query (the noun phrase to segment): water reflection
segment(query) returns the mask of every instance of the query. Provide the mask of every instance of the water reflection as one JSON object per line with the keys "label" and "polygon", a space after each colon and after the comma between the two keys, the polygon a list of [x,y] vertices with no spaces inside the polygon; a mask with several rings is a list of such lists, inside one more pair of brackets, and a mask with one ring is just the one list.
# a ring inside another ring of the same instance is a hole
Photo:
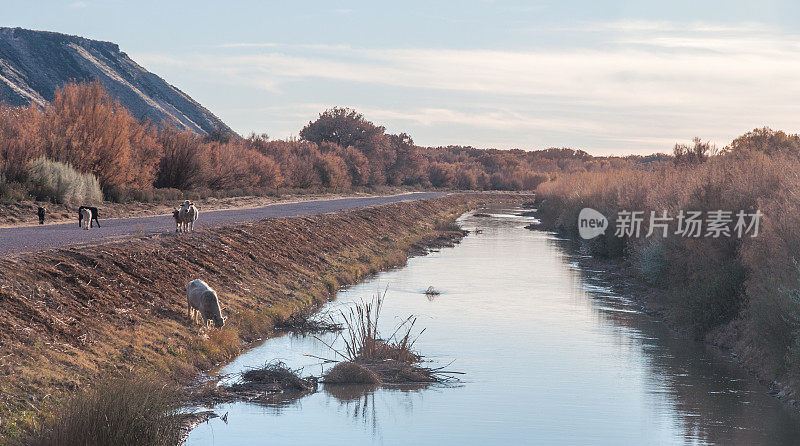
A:
{"label": "water reflection", "polygon": [[[298,400],[264,407],[248,404],[225,405],[220,412],[230,411],[229,424],[212,422],[193,431],[189,444],[262,444],[267,441],[294,444],[488,444],[642,444],[793,444],[800,435],[797,418],[725,357],[701,344],[674,336],[666,326],[640,311],[632,300],[614,291],[595,272],[579,269],[576,256],[552,234],[521,229],[533,219],[516,216],[518,210],[492,210],[493,218],[465,218],[462,225],[483,230],[465,239],[460,246],[410,261],[406,268],[382,273],[368,282],[341,293],[329,309],[337,310],[388,288],[383,314],[388,327],[412,313],[419,316],[419,326],[428,328],[416,345],[436,366],[455,361],[449,368],[465,372],[461,386],[414,389],[323,386],[321,391]],[[270,340],[243,355],[222,371],[226,374],[278,359],[309,374],[319,375],[325,366],[305,354],[330,358],[329,349],[311,337],[288,335]],[[421,292],[431,285],[443,292],[431,300]]]}
{"label": "water reflection", "polygon": [[[757,383],[728,356],[713,347],[683,337],[673,332],[662,322],[643,313],[635,302],[614,292],[600,276],[601,271],[578,268],[573,261],[569,266],[580,275],[574,285],[587,291],[600,322],[619,333],[617,340],[621,345],[635,340],[652,373],[647,375],[647,393],[668,397],[676,410],[685,439],[691,442],[733,444],[792,444],[798,439],[800,419],[797,414],[782,407],[780,403],[767,395],[765,387]],[[567,240],[553,240],[562,252],[574,252]],[[565,254],[565,258],[575,258],[580,256]]]}

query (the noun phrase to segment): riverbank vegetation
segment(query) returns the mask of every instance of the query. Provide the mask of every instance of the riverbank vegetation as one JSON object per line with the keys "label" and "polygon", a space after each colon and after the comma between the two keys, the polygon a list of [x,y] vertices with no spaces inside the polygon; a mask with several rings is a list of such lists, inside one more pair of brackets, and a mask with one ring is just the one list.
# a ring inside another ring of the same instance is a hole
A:
{"label": "riverbank vegetation", "polygon": [[164,380],[132,375],[104,378],[89,387],[85,387],[65,396],[48,408],[46,412],[17,443],[23,445],[44,446],[127,445],[150,446],[174,446],[180,443],[181,435],[183,397],[177,388]]}
{"label": "riverbank vegetation", "polygon": [[[422,246],[464,236],[461,231],[442,231],[435,229],[480,202],[511,200],[517,196],[474,194],[405,202],[331,214],[268,220],[212,229],[180,237],[170,234],[139,237],[120,242],[27,254],[0,260],[0,274],[4,278],[0,293],[4,306],[0,329],[0,438],[18,438],[54,397],[88,387],[98,376],[147,371],[183,384],[193,380],[199,370],[205,370],[238,354],[247,342],[275,334],[275,327],[295,313],[306,314],[332,297],[340,286],[355,283],[371,273],[404,264],[409,252],[418,252]],[[206,280],[218,291],[224,315],[229,318],[223,329],[205,329],[191,325],[186,318],[185,284],[196,277]]]}
{"label": "riverbank vegetation", "polygon": [[618,165],[648,163],[660,157],[595,158],[584,152],[567,149],[552,149],[536,151],[510,150],[482,150],[463,146],[420,147],[405,133],[391,134],[352,109],[334,108],[326,111],[299,131],[299,138],[273,140],[264,134],[245,137],[217,132],[205,136],[136,120],[122,105],[107,94],[99,83],[67,84],[56,92],[54,101],[42,108],[34,104],[24,109],[0,104],[0,201],[8,203],[31,197],[61,203],[74,197],[36,189],[29,171],[32,162],[43,157],[51,162],[64,163],[79,173],[95,175],[106,200],[120,202],[132,201],[177,200],[188,191],[197,196],[266,195],[288,190],[362,191],[385,187],[430,188],[453,188],[465,190],[531,190],[554,175],[577,171],[607,169]]}
{"label": "riverbank vegetation", "polygon": [[[649,303],[659,307],[674,324],[697,337],[731,349],[763,378],[792,384],[797,392],[800,373],[800,243],[800,227],[797,223],[800,201],[800,137],[768,129],[757,129],[736,139],[728,146],[719,150],[699,140],[688,146],[676,145],[673,161],[644,169],[616,169],[604,172],[585,172],[562,176],[538,187],[539,216],[547,223],[577,238],[577,215],[584,206],[594,208],[610,219],[610,226],[606,233],[583,245],[598,257],[624,259],[642,280],[663,291],[663,300]],[[715,210],[762,212],[758,235],[754,237],[752,231],[743,237],[686,237],[676,233],[677,221],[671,221],[666,238],[661,236],[661,228],[648,238],[646,222],[639,237],[615,237],[618,211],[642,211],[648,223],[651,211],[675,217],[682,211],[702,211],[704,217]]]}
{"label": "riverbank vegetation", "polygon": [[421,330],[417,333],[413,332],[416,321],[416,317],[410,316],[397,325],[388,337],[382,337],[379,327],[381,309],[385,294],[376,296],[369,302],[363,301],[348,310],[339,312],[344,326],[342,340],[344,345],[341,349],[328,345],[339,361],[336,365],[326,372],[322,382],[329,384],[379,384],[424,383],[441,382],[453,375],[440,369],[427,368],[421,365],[423,357],[412,349],[416,340],[425,330]]}

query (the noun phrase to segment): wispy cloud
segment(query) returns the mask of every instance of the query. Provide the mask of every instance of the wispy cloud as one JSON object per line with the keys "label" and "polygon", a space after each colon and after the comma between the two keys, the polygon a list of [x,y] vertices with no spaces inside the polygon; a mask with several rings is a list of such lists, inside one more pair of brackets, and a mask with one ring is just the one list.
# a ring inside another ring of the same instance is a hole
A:
{"label": "wispy cloud", "polygon": [[[517,140],[503,136],[510,145],[529,146],[532,131],[550,131],[551,138],[538,138],[536,142],[554,146],[582,140],[583,148],[608,150],[614,143],[629,150],[637,144],[651,151],[669,149],[654,143],[697,135],[716,138],[719,145],[747,129],[766,124],[790,129],[800,112],[800,38],[754,23],[720,25],[707,23],[681,24],[666,22],[631,21],[589,24],[576,28],[588,33],[613,30],[601,46],[506,51],[493,49],[408,48],[357,48],[339,45],[297,45],[274,43],[227,43],[203,53],[177,57],[141,56],[148,65],[180,64],[187,69],[210,73],[230,84],[243,85],[286,96],[289,101],[298,84],[313,85],[322,81],[406,91],[407,103],[389,106],[378,97],[343,97],[338,105],[355,103],[374,120],[407,125],[413,129],[448,124],[482,129],[485,134],[501,132],[517,135]],[[449,103],[434,107],[414,107],[414,102],[434,92],[447,96]],[[465,98],[480,98],[482,104],[479,108]]]}
{"label": "wispy cloud", "polygon": [[88,7],[88,3],[83,1],[78,1],[71,3],[69,6],[72,8],[84,8]]}
{"label": "wispy cloud", "polygon": [[591,32],[614,32],[618,33],[669,32],[696,33],[700,32],[713,33],[731,32],[738,33],[761,32],[774,32],[775,30],[764,24],[756,22],[746,22],[731,24],[723,24],[698,21],[694,22],[683,22],[640,20],[621,20],[605,22],[585,22],[571,26],[557,28],[564,31]]}

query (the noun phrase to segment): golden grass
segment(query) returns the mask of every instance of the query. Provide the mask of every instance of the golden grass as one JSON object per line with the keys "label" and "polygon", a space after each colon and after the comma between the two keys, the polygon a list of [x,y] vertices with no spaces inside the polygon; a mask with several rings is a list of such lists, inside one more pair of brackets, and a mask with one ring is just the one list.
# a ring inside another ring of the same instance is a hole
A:
{"label": "golden grass", "polygon": [[649,283],[664,289],[664,306],[671,321],[700,337],[734,350],[762,379],[796,381],[800,373],[800,313],[800,271],[797,266],[800,256],[800,226],[797,221],[800,210],[800,163],[797,154],[778,151],[770,155],[766,149],[732,151],[695,165],[663,166],[653,170],[624,169],[574,174],[540,185],[537,195],[543,220],[571,235],[577,235],[577,215],[581,208],[590,207],[598,210],[611,219],[608,234],[613,234],[614,218],[619,210],[666,211],[673,217],[681,210],[724,210],[754,212],[757,208],[763,213],[758,236],[741,238],[684,238],[672,234],[665,239],[600,237],[586,244],[596,255],[625,258]]}
{"label": "golden grass", "polygon": [[176,388],[150,376],[142,377],[128,376],[101,380],[90,387],[80,389],[52,405],[43,417],[37,420],[19,442],[26,445],[39,446],[129,445],[134,446],[173,446],[179,443],[181,419],[180,411],[182,398]]}

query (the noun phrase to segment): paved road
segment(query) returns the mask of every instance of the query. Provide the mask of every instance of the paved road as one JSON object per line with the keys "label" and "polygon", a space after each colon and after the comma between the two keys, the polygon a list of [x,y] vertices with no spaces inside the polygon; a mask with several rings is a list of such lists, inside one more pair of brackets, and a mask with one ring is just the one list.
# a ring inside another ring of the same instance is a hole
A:
{"label": "paved road", "polygon": [[[7,256],[18,253],[68,247],[72,245],[108,241],[126,236],[156,234],[175,231],[172,215],[151,216],[103,220],[100,208],[100,221],[102,225],[101,229],[82,230],[78,227],[77,216],[74,222],[54,225],[0,228],[0,256]],[[202,211],[194,229],[205,228],[278,217],[303,216],[351,209],[389,203],[442,196],[444,193],[425,192],[379,197],[331,199],[269,205],[263,207],[230,211]]]}

